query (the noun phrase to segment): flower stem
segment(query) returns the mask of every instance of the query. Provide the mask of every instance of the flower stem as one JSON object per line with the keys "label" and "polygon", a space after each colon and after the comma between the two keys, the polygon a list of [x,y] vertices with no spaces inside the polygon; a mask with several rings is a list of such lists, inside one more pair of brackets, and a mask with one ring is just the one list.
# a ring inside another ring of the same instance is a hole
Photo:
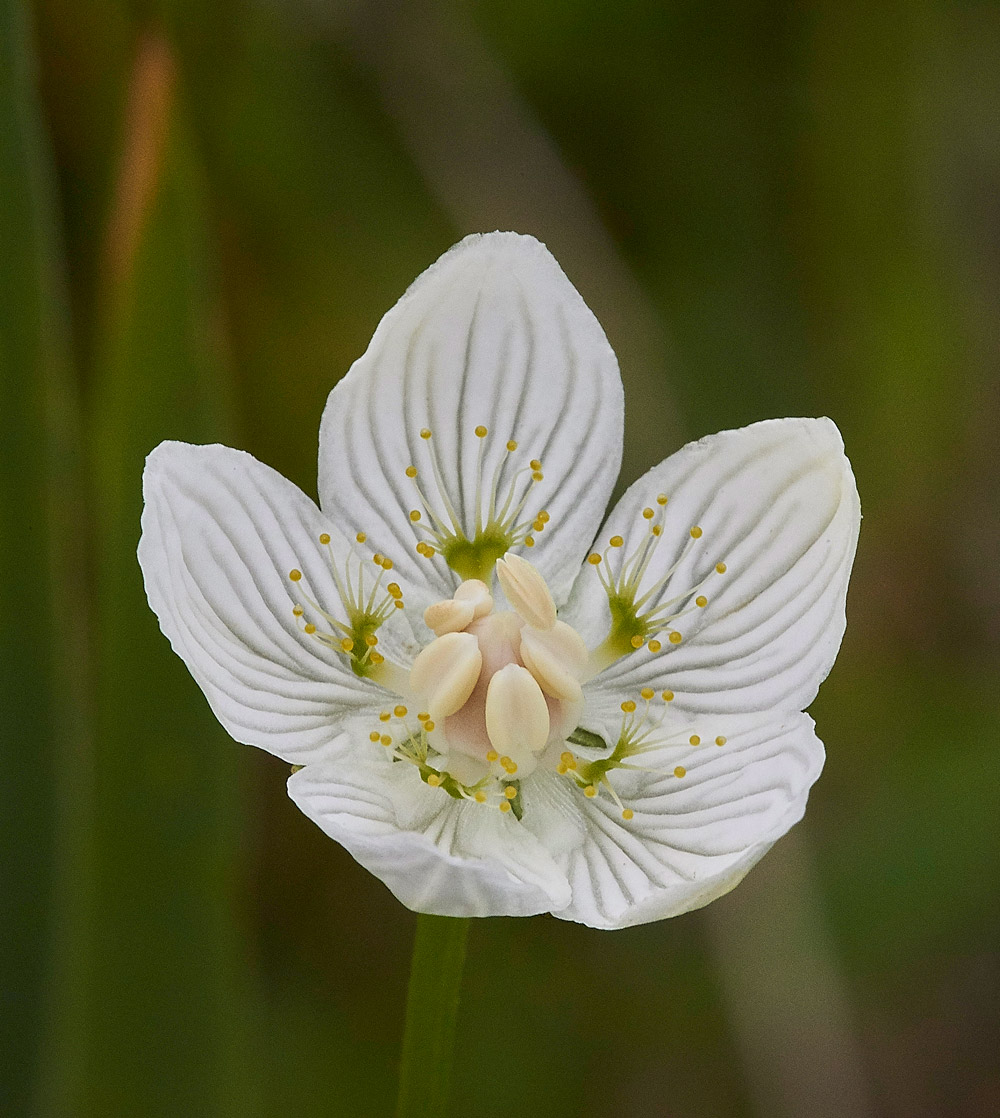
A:
{"label": "flower stem", "polygon": [[461,978],[465,957],[469,919],[419,914],[417,922],[409,985],[405,1025],[401,1056],[397,1118],[440,1118],[447,1114]]}

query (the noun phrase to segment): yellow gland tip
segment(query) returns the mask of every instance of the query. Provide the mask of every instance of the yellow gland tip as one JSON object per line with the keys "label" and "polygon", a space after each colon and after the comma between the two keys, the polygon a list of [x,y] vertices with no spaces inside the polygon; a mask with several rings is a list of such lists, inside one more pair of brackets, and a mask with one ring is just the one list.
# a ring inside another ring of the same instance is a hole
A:
{"label": "yellow gland tip", "polygon": [[292,612],[295,617],[299,617],[303,616],[304,612],[303,608],[299,605],[295,605]]}
{"label": "yellow gland tip", "polygon": [[628,821],[632,820],[634,817],[634,812],[630,808],[625,808],[622,812],[622,816],[623,820]]}
{"label": "yellow gland tip", "polygon": [[302,574],[300,570],[296,569],[292,569],[289,573],[288,578],[293,582],[297,582],[301,580]]}
{"label": "yellow gland tip", "polygon": [[380,742],[381,734],[377,731],[372,731],[369,736],[371,742],[376,743]]}
{"label": "yellow gland tip", "polygon": [[486,756],[486,760],[491,763],[498,761],[499,755],[496,751],[491,749],[487,752]]}
{"label": "yellow gland tip", "polygon": [[344,637],[340,643],[342,650],[346,653],[351,652],[354,646],[353,639]]}
{"label": "yellow gland tip", "polygon": [[378,638],[373,632],[365,636],[365,642],[367,646],[372,648],[376,646],[378,642]]}
{"label": "yellow gland tip", "polygon": [[700,594],[695,600],[695,604],[700,608],[704,608],[708,603],[708,598]]}
{"label": "yellow gland tip", "polygon": [[481,804],[486,802],[487,798],[486,794],[482,790],[475,793],[474,798],[476,802]]}
{"label": "yellow gland tip", "polygon": [[407,709],[405,705],[400,704],[394,707],[393,714],[398,718],[404,718],[407,714]]}
{"label": "yellow gland tip", "polygon": [[516,450],[518,446],[517,442],[513,440],[509,440],[506,444],[506,448],[508,452],[512,452]]}
{"label": "yellow gland tip", "polygon": [[651,529],[651,534],[655,537],[660,537],[662,534],[662,525],[654,524]]}
{"label": "yellow gland tip", "polygon": [[390,721],[392,716],[390,711],[384,711],[379,714],[379,718],[381,722],[386,722]]}
{"label": "yellow gland tip", "polygon": [[550,519],[550,514],[545,510],[541,510],[538,514],[538,520],[544,524],[548,523]]}
{"label": "yellow gland tip", "polygon": [[532,459],[529,464],[532,471],[538,471],[542,469],[540,460]]}
{"label": "yellow gland tip", "polygon": [[657,653],[661,650],[662,646],[660,641],[653,639],[648,642],[648,648],[651,653]]}
{"label": "yellow gland tip", "polygon": [[511,800],[515,799],[517,795],[517,789],[512,786],[507,786],[504,790],[504,795],[506,799]]}
{"label": "yellow gland tip", "polygon": [[499,810],[504,813],[509,813],[512,809],[510,801],[506,800],[501,801],[499,805]]}
{"label": "yellow gland tip", "polygon": [[653,688],[648,687],[644,687],[640,693],[642,698],[647,701],[651,700],[654,696],[655,693]]}
{"label": "yellow gland tip", "polygon": [[568,772],[568,767],[564,762],[560,762],[556,767],[557,774],[563,775]]}
{"label": "yellow gland tip", "polygon": [[500,762],[503,768],[510,774],[516,773],[518,767],[511,757],[505,755],[500,758]]}
{"label": "yellow gland tip", "polygon": [[384,657],[377,652],[372,652],[370,656],[371,662],[374,664],[379,664],[384,662]]}
{"label": "yellow gland tip", "polygon": [[715,740],[715,744],[720,747],[725,745],[727,741],[726,737],[722,736],[718,736]]}
{"label": "yellow gland tip", "polygon": [[676,645],[682,642],[683,638],[681,633],[677,631],[672,631],[669,635],[668,639],[670,643]]}
{"label": "yellow gland tip", "polygon": [[560,756],[560,761],[568,766],[574,761],[574,755],[569,751],[563,751]]}
{"label": "yellow gland tip", "polygon": [[397,583],[393,582],[388,584],[386,588],[389,595],[395,599],[399,599],[402,597],[402,593],[401,589]]}
{"label": "yellow gland tip", "polygon": [[420,432],[420,437],[425,440],[431,439],[432,434],[429,428],[423,428]]}
{"label": "yellow gland tip", "polygon": [[598,553],[593,553],[588,556],[588,561],[591,565],[596,566],[601,563],[601,557]]}
{"label": "yellow gland tip", "polygon": [[541,482],[544,478],[544,474],[539,470],[535,470],[532,474],[532,479],[536,482]]}
{"label": "yellow gland tip", "polygon": [[702,529],[698,526],[693,526],[690,530],[690,534],[692,538],[696,539],[700,538],[703,534]]}
{"label": "yellow gland tip", "polygon": [[419,712],[417,715],[418,721],[425,722],[430,719],[430,714],[427,712]]}
{"label": "yellow gland tip", "polygon": [[650,520],[654,517],[655,513],[652,508],[647,507],[643,510],[642,515],[645,519]]}
{"label": "yellow gland tip", "polygon": [[364,532],[358,532],[356,536],[356,542],[362,544],[366,542],[367,537]]}
{"label": "yellow gland tip", "polygon": [[331,539],[330,535],[327,533],[321,533],[319,536],[319,542],[324,545],[330,544]]}
{"label": "yellow gland tip", "polygon": [[719,574],[723,574],[727,572],[727,568],[726,563],[720,562],[716,564],[715,570]]}
{"label": "yellow gland tip", "polygon": [[383,746],[389,746],[392,744],[392,740],[391,736],[387,735],[383,735],[380,737],[380,741]]}
{"label": "yellow gland tip", "polygon": [[701,738],[697,735],[692,735],[689,739],[689,743],[693,746],[698,746],[701,742]]}
{"label": "yellow gland tip", "polygon": [[305,634],[311,635],[316,632],[316,626],[311,623],[307,623],[304,628]]}
{"label": "yellow gland tip", "polygon": [[668,702],[673,701],[674,697],[674,693],[670,690],[666,690],[662,692],[662,698],[664,702]]}
{"label": "yellow gland tip", "polygon": [[414,509],[410,511],[409,515],[409,519],[413,522],[418,522],[421,518],[421,514],[419,510]]}
{"label": "yellow gland tip", "polygon": [[475,429],[475,435],[479,438],[484,438],[488,433],[488,428],[482,425],[478,425]]}
{"label": "yellow gland tip", "polygon": [[526,536],[524,541],[525,547],[533,547],[535,543],[534,537],[530,536]]}
{"label": "yellow gland tip", "polygon": [[438,774],[432,773],[427,778],[427,784],[432,787],[439,787],[443,779]]}
{"label": "yellow gland tip", "polygon": [[611,547],[618,548],[622,547],[624,542],[623,537],[619,535],[615,535],[610,538],[609,543]]}
{"label": "yellow gland tip", "polygon": [[412,479],[418,477],[418,473],[417,468],[411,465],[406,468],[405,473],[407,477]]}
{"label": "yellow gland tip", "polygon": [[636,709],[636,703],[631,700],[627,700],[621,703],[621,710],[626,713],[633,713]]}
{"label": "yellow gland tip", "polygon": [[679,778],[683,778],[686,774],[686,769],[682,766],[677,766],[673,771],[675,777]]}
{"label": "yellow gland tip", "polygon": [[644,642],[643,637],[637,634],[630,637],[630,642],[631,646],[635,649],[641,648]]}
{"label": "yellow gland tip", "polygon": [[597,793],[597,788],[592,784],[584,788],[584,795],[588,798],[592,798],[596,797]]}
{"label": "yellow gland tip", "polygon": [[657,504],[661,506],[665,506],[668,502],[668,496],[662,493],[657,496]]}
{"label": "yellow gland tip", "polygon": [[428,719],[424,724],[424,730],[428,733],[432,732],[435,728],[435,724],[432,720]]}

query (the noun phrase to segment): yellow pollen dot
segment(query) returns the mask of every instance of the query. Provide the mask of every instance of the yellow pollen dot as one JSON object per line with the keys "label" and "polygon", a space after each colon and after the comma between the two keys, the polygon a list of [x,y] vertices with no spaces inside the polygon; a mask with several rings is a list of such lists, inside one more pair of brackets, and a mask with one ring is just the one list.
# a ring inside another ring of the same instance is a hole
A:
{"label": "yellow pollen dot", "polygon": [[304,628],[305,633],[311,635],[316,632],[316,626],[311,623],[307,623]]}
{"label": "yellow pollen dot", "polygon": [[429,712],[419,712],[417,715],[418,721],[422,722],[426,722],[430,717]]}
{"label": "yellow pollen dot", "polygon": [[487,761],[491,763],[495,762],[499,759],[499,755],[497,751],[490,749],[486,756]]}
{"label": "yellow pollen dot", "polygon": [[532,527],[534,531],[538,532],[542,532],[545,526],[543,521],[536,519],[533,523]]}
{"label": "yellow pollen dot", "polygon": [[727,740],[724,736],[718,736],[715,740],[715,744],[720,747],[725,745]]}
{"label": "yellow pollen dot", "polygon": [[655,514],[652,508],[647,507],[643,511],[642,515],[645,519],[649,520],[653,518]]}
{"label": "yellow pollen dot", "polygon": [[727,568],[726,563],[720,562],[716,564],[715,569],[717,573],[722,574],[726,573]]}
{"label": "yellow pollen dot", "polygon": [[300,605],[293,606],[293,614],[295,617],[299,617],[303,616],[304,610]]}
{"label": "yellow pollen dot", "polygon": [[507,799],[501,801],[499,805],[499,810],[504,813],[509,813],[512,809],[511,804]]}
{"label": "yellow pollen dot", "polygon": [[550,519],[550,514],[545,510],[541,510],[538,514],[538,519],[543,523],[547,524]]}
{"label": "yellow pollen dot", "polygon": [[380,743],[384,746],[389,746],[392,744],[392,740],[391,736],[387,735],[382,735],[380,738]]}
{"label": "yellow pollen dot", "polygon": [[642,636],[636,634],[630,639],[630,643],[632,647],[636,649],[641,648],[644,642]]}
{"label": "yellow pollen dot", "polygon": [[380,567],[384,558],[381,553],[374,553],[372,558],[374,563]]}
{"label": "yellow pollen dot", "polygon": [[692,538],[697,539],[701,537],[703,533],[701,528],[698,526],[693,526],[690,530],[690,534]]}
{"label": "yellow pollen dot", "polygon": [[700,737],[697,735],[692,735],[689,739],[690,745],[695,746],[700,745],[701,741]]}
{"label": "yellow pollen dot", "polygon": [[370,656],[371,662],[374,664],[380,664],[384,662],[384,657],[377,652],[372,652]]}
{"label": "yellow pollen dot", "polygon": [[390,711],[384,711],[379,714],[379,718],[381,722],[386,722],[390,721],[392,716]]}
{"label": "yellow pollen dot", "polygon": [[418,554],[425,555],[427,550],[427,545],[424,541],[419,541],[416,545],[416,550]]}
{"label": "yellow pollen dot", "polygon": [[302,577],[301,571],[297,569],[292,569],[289,573],[289,579],[294,582],[300,581]]}
{"label": "yellow pollen dot", "polygon": [[708,601],[705,596],[701,595],[696,598],[695,603],[698,607],[703,608],[708,605]]}
{"label": "yellow pollen dot", "polygon": [[654,691],[651,687],[647,687],[642,689],[640,693],[642,698],[647,701],[651,700],[654,696]]}
{"label": "yellow pollen dot", "polygon": [[609,543],[611,547],[618,548],[622,547],[624,542],[623,537],[619,535],[615,535],[610,538]]}
{"label": "yellow pollen dot", "polygon": [[512,452],[516,450],[518,445],[516,441],[510,439],[506,444],[507,452]]}
{"label": "yellow pollen dot", "polygon": [[534,538],[530,536],[526,536],[524,541],[525,547],[532,547],[536,544]]}
{"label": "yellow pollen dot", "polygon": [[683,778],[686,774],[686,769],[682,766],[677,766],[673,771],[675,777],[679,778]]}
{"label": "yellow pollen dot", "polygon": [[423,553],[427,558],[432,558],[435,554],[435,548],[430,545],[425,545]]}
{"label": "yellow pollen dot", "polygon": [[431,773],[427,778],[427,784],[432,787],[438,787],[442,782],[441,776],[435,773]]}
{"label": "yellow pollen dot", "polygon": [[531,469],[534,471],[538,471],[541,470],[541,464],[540,460],[532,459],[529,464]]}
{"label": "yellow pollen dot", "polygon": [[421,518],[421,514],[419,510],[414,509],[410,511],[409,515],[409,519],[413,522],[418,522]]}
{"label": "yellow pollen dot", "polygon": [[630,808],[625,808],[622,812],[622,816],[623,820],[628,821],[632,820],[634,817],[634,812]]}
{"label": "yellow pollen dot", "polygon": [[598,553],[593,553],[588,556],[588,561],[591,565],[596,566],[601,563],[601,557]]}
{"label": "yellow pollen dot", "polygon": [[393,714],[398,718],[404,718],[407,714],[407,708],[401,704],[394,707]]}
{"label": "yellow pollen dot", "polygon": [[532,479],[536,482],[540,482],[543,480],[544,476],[542,472],[538,470],[534,470],[532,474]]}
{"label": "yellow pollen dot", "polygon": [[621,703],[621,710],[626,713],[633,713],[636,709],[636,703],[630,699]]}
{"label": "yellow pollen dot", "polygon": [[394,604],[395,608],[400,609],[404,608],[404,601],[400,598],[394,599]]}
{"label": "yellow pollen dot", "polygon": [[365,637],[365,642],[368,647],[372,648],[376,646],[378,642],[377,636],[373,633],[369,634]]}
{"label": "yellow pollen dot", "polygon": [[662,535],[662,526],[658,524],[652,526],[651,533],[654,537],[658,537]]}
{"label": "yellow pollen dot", "polygon": [[381,565],[384,571],[388,571],[393,568],[393,564],[392,560],[387,557],[383,557]]}
{"label": "yellow pollen dot", "polygon": [[353,639],[345,637],[340,642],[342,650],[345,652],[351,652],[354,646]]}
{"label": "yellow pollen dot", "polygon": [[486,802],[487,798],[486,794],[482,791],[476,792],[474,797],[476,802],[481,804]]}
{"label": "yellow pollen dot", "polygon": [[431,432],[428,428],[423,428],[420,432],[420,437],[425,440],[431,439]]}
{"label": "yellow pollen dot", "polygon": [[482,425],[478,425],[475,429],[475,435],[479,438],[484,438],[488,433],[488,429]]}
{"label": "yellow pollen dot", "polygon": [[330,544],[331,536],[327,533],[322,533],[319,537],[319,542],[324,545]]}
{"label": "yellow pollen dot", "polygon": [[401,589],[397,583],[393,582],[388,584],[387,591],[392,598],[398,599],[402,597],[402,593]]}
{"label": "yellow pollen dot", "polygon": [[435,727],[435,723],[429,719],[424,722],[424,730],[428,733],[432,732]]}
{"label": "yellow pollen dot", "polygon": [[668,499],[667,495],[661,493],[657,497],[657,502],[660,506],[664,506],[668,503]]}
{"label": "yellow pollen dot", "polygon": [[584,788],[584,795],[589,798],[594,798],[597,794],[597,788],[592,784]]}
{"label": "yellow pollen dot", "polygon": [[356,536],[356,541],[361,544],[365,543],[367,538],[365,532],[359,532]]}
{"label": "yellow pollen dot", "polygon": [[674,697],[674,693],[669,690],[663,691],[661,696],[664,702],[669,702],[673,701]]}
{"label": "yellow pollen dot", "polygon": [[405,473],[407,477],[412,479],[417,477],[418,473],[417,468],[411,465],[406,468]]}
{"label": "yellow pollen dot", "polygon": [[660,641],[654,639],[649,641],[648,648],[651,653],[657,653],[661,650],[662,646]]}
{"label": "yellow pollen dot", "polygon": [[517,795],[517,789],[512,786],[507,786],[504,790],[504,795],[506,799],[511,800],[515,799]]}
{"label": "yellow pollen dot", "polygon": [[676,645],[682,642],[683,638],[681,633],[677,631],[672,631],[669,635],[668,639],[670,643]]}
{"label": "yellow pollen dot", "polygon": [[374,743],[379,743],[381,735],[378,731],[372,731],[369,736],[370,740]]}

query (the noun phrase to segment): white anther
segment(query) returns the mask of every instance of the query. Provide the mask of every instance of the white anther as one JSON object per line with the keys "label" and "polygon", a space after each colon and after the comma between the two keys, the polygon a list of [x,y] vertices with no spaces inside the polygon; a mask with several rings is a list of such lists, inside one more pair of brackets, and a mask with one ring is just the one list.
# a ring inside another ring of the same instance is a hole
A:
{"label": "white anther", "polygon": [[410,675],[410,687],[423,701],[433,721],[437,722],[461,709],[474,689],[482,667],[482,657],[476,637],[469,633],[453,632],[437,638],[422,650],[415,659]]}
{"label": "white anther", "polygon": [[494,603],[488,587],[485,583],[477,579],[470,579],[462,582],[456,590],[453,597],[455,601],[464,602],[470,602],[474,608],[474,615],[476,619],[487,615],[491,612]]}
{"label": "white anther", "polygon": [[541,630],[526,624],[521,631],[520,657],[544,692],[554,699],[578,703],[582,698],[581,681],[588,663],[589,655],[585,642],[575,629],[563,622],[557,621],[549,630]]}
{"label": "white anther", "polygon": [[556,620],[556,608],[550,592],[540,572],[529,562],[508,551],[505,556],[496,562],[496,573],[502,588],[510,603],[520,616],[530,625],[541,630],[551,629]]}
{"label": "white anther", "polygon": [[494,674],[488,688],[485,709],[486,728],[492,746],[499,754],[509,756],[519,763],[543,749],[549,736],[549,716],[547,704],[539,686],[528,670],[518,664],[509,664]]}
{"label": "white anther", "polygon": [[428,606],[424,612],[424,620],[428,627],[439,637],[465,629],[475,617],[475,607],[472,601],[458,601],[453,598],[443,600]]}

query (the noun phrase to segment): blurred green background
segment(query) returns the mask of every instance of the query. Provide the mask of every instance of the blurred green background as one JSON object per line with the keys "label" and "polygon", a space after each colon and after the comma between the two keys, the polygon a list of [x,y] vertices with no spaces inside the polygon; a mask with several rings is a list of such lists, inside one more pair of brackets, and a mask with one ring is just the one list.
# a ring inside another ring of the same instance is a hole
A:
{"label": "blurred green background", "polygon": [[1000,1115],[1000,769],[997,656],[1000,639],[1000,331],[1000,6],[968,0],[665,2],[578,0],[149,0],[0,0],[0,1114],[55,1116],[369,1116],[390,1113],[414,918],[286,800],[286,765],[228,740],[146,608],[136,561],[142,457],[163,438],[226,442],[248,449],[315,494],[316,432],[325,397],[411,279],[465,232],[512,227],[545,240],[603,322],[621,361],[628,402],[625,482],[691,437],[771,416],[829,414],[842,427],[866,512],[842,656],[813,708],[830,757],[806,818],[730,896],[696,915],[608,934],[544,918],[479,922],[472,927],[456,1069],[455,1115],[895,1116]]}

